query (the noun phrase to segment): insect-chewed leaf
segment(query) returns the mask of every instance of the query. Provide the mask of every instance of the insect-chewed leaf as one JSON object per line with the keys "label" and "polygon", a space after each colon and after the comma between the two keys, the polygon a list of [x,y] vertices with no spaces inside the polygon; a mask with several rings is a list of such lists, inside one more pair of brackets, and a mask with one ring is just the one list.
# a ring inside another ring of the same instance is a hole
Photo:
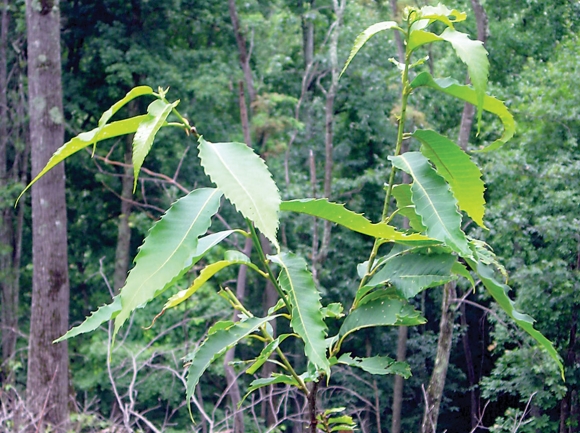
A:
{"label": "insect-chewed leaf", "polygon": [[398,362],[387,356],[377,356],[365,358],[356,357],[352,358],[350,353],[345,353],[338,358],[337,362],[343,364],[359,368],[371,374],[376,375],[398,374],[407,379],[411,376],[411,371],[409,365],[405,362]]}
{"label": "insect-chewed leaf", "polygon": [[148,302],[160,293],[192,266],[192,260],[196,257],[199,236],[205,233],[209,227],[213,216],[218,210],[222,194],[219,190],[211,188],[203,188],[194,191],[175,202],[162,218],[153,226],[141,247],[135,259],[135,266],[130,272],[126,282],[120,293],[122,308],[115,320],[115,335],[134,309]]}
{"label": "insect-chewed leaf", "polygon": [[478,125],[481,121],[482,110],[486,91],[489,68],[489,61],[487,57],[488,54],[481,41],[469,39],[468,35],[457,31],[451,28],[446,28],[440,36],[440,37],[451,44],[460,59],[467,65],[469,76],[475,90],[478,114]]}
{"label": "insect-chewed leaf", "polygon": [[394,157],[389,157],[395,166],[411,175],[413,179],[413,183],[411,187],[412,198],[417,214],[421,216],[423,225],[427,228],[426,232],[429,237],[443,242],[462,256],[471,256],[472,252],[469,248],[465,234],[461,229],[461,216],[458,211],[456,201],[443,178],[439,176],[431,166],[428,160],[420,152],[408,152],[402,155]]}
{"label": "insect-chewed leaf", "polygon": [[185,362],[190,364],[188,368],[187,385],[186,383],[187,402],[189,403],[199,379],[212,362],[227,350],[235,345],[241,340],[258,330],[261,326],[276,316],[270,316],[265,318],[257,318],[253,317],[237,323],[224,330],[219,330],[209,336],[203,341],[199,347],[185,357]]}
{"label": "insect-chewed leaf", "polygon": [[199,137],[199,155],[205,172],[242,215],[251,220],[260,231],[279,249],[279,245],[276,236],[279,224],[278,213],[281,199],[279,191],[264,161],[246,145],[242,143],[211,143]]}
{"label": "insect-chewed leaf", "polygon": [[132,156],[134,172],[134,191],[136,188],[139,172],[145,158],[149,152],[156,135],[165,122],[167,118],[173,109],[177,105],[179,101],[170,104],[158,99],[152,102],[147,109],[147,118],[141,122],[135,134],[133,141],[133,152]]}
{"label": "insect-chewed leaf", "polygon": [[35,183],[50,170],[65,159],[82,149],[103,140],[132,133],[136,131],[140,123],[148,117],[146,115],[142,115],[104,125],[87,132],[82,133],[73,138],[62,146],[55,152],[42,170],[26,187],[19,196],[16,202],[17,203],[25,192]]}
{"label": "insect-chewed leaf", "polygon": [[393,21],[387,21],[378,23],[372,25],[366,29],[356,38],[348,58],[340,74],[340,77],[344,73],[350,63],[355,56],[362,47],[372,36],[381,31],[393,29],[401,30],[397,23]]}
{"label": "insect-chewed leaf", "polygon": [[[427,72],[422,72],[415,77],[411,83],[413,89],[420,87],[429,87],[470,103],[474,105],[478,105],[477,95],[474,89],[469,86],[460,84],[456,80],[450,79],[435,79]],[[485,152],[495,150],[499,148],[513,137],[515,130],[515,122],[513,116],[506,107],[502,101],[488,95],[484,96],[482,109],[498,116],[503,124],[504,132],[501,137],[488,146],[481,150]]]}
{"label": "insect-chewed leaf", "polygon": [[290,211],[302,213],[324,219],[342,226],[356,232],[370,236],[400,243],[433,245],[438,242],[423,235],[417,234],[406,234],[398,231],[392,226],[382,223],[372,223],[361,214],[358,214],[345,208],[344,205],[330,202],[326,199],[298,199],[300,200],[283,201],[280,206],[281,211]]}
{"label": "insect-chewed leaf", "polygon": [[381,293],[375,292],[373,299],[360,305],[356,309],[352,310],[343,323],[339,331],[341,341],[351,333],[364,328],[383,326],[413,326],[426,323],[426,319],[417,311],[405,301],[400,299],[396,299],[385,293],[383,297]]}
{"label": "insect-chewed leaf", "polygon": [[493,269],[488,265],[479,260],[477,261],[467,258],[466,260],[469,265],[476,273],[480,278],[485,287],[499,305],[516,323],[521,328],[537,341],[541,347],[545,349],[558,366],[560,370],[563,381],[564,379],[564,368],[561,358],[551,342],[541,333],[532,327],[534,320],[529,316],[518,311],[514,308],[514,303],[507,294],[510,289],[507,285],[496,280]]}
{"label": "insect-chewed leaf", "polygon": [[189,298],[213,276],[224,268],[234,265],[246,265],[259,272],[260,271],[250,260],[245,254],[237,251],[227,251],[225,259],[211,264],[204,268],[188,289],[181,291],[170,297],[163,308],[163,311],[177,306]]}
{"label": "insect-chewed leaf", "polygon": [[53,343],[57,343],[68,339],[83,333],[91,332],[98,328],[103,323],[116,317],[116,316],[121,309],[121,303],[120,298],[117,294],[111,303],[100,307],[89,316],[79,325],[71,329],[65,334],[54,341]]}
{"label": "insect-chewed leaf", "polygon": [[421,153],[435,165],[438,174],[442,176],[448,183],[454,196],[457,200],[459,208],[463,210],[481,227],[485,227],[483,220],[485,209],[484,191],[485,189],[480,170],[466,153],[454,142],[432,130],[417,130],[412,135],[422,143]]}
{"label": "insect-chewed leaf", "polygon": [[409,299],[415,296],[423,290],[432,287],[446,283],[452,279],[451,270],[453,265],[456,261],[456,257],[451,254],[416,254],[410,254],[396,255],[388,258],[384,263],[381,269],[376,272],[366,285],[375,287],[388,282],[395,286],[397,290],[404,298]]}
{"label": "insect-chewed leaf", "polygon": [[268,258],[282,267],[279,278],[280,286],[288,296],[292,309],[291,327],[304,340],[306,356],[313,365],[329,374],[330,366],[326,354],[326,346],[325,339],[327,328],[323,320],[322,306],[320,302],[320,296],[313,279],[312,274],[308,271],[305,260],[295,255],[287,253],[282,253]]}

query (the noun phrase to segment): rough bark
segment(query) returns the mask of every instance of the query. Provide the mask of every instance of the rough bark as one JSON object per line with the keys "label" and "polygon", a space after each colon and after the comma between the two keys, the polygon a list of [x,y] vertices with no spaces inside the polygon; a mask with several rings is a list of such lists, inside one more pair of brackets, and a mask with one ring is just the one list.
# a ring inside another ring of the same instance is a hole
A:
{"label": "rough bark", "polygon": [[[27,385],[27,401],[29,409],[36,419],[36,431],[44,432],[48,424],[52,425],[52,431],[65,432],[68,418],[68,348],[66,343],[52,344],[53,340],[64,334],[68,327],[69,293],[69,282],[67,260],[67,228],[64,167],[61,163],[32,187],[33,278]],[[31,154],[33,175],[38,174],[50,157],[64,141],[64,121],[62,103],[60,43],[60,13],[58,0],[26,1],[26,10],[28,45],[28,72]]]}
{"label": "rough bark", "polygon": [[451,349],[453,333],[453,325],[455,313],[451,306],[451,300],[456,299],[456,291],[455,282],[446,283],[443,290],[442,313],[440,324],[437,352],[434,367],[428,387],[425,393],[425,409],[421,426],[421,433],[436,433],[439,410],[444,388],[449,364],[449,357]]}

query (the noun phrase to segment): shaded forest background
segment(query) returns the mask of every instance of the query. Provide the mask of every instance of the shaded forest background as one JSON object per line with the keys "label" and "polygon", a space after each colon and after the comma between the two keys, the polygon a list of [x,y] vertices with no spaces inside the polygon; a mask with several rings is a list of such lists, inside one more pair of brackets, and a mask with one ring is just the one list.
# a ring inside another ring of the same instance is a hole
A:
{"label": "shaded forest background", "polygon": [[[398,57],[397,39],[381,34],[370,40],[340,81],[336,79],[357,34],[372,23],[395,18],[408,3],[365,0],[169,1],[62,1],[60,25],[65,136],[69,138],[96,125],[102,111],[136,85],[171,87],[168,94],[181,100],[180,109],[208,140],[248,142],[267,162],[286,199],[298,196],[327,196],[375,220],[380,216],[387,163],[396,136],[397,70],[389,59]],[[580,3],[573,1],[460,1],[447,5],[468,12],[468,20],[457,27],[483,40],[489,53],[491,93],[505,101],[518,120],[518,134],[502,150],[477,156],[486,178],[487,231],[471,227],[470,234],[490,243],[506,267],[517,306],[537,319],[536,327],[555,344],[567,368],[566,382],[561,381],[556,366],[493,306],[485,292],[470,293],[464,287],[452,302],[455,313],[453,345],[437,431],[580,432],[578,313],[580,309],[580,95]],[[213,319],[231,316],[225,301],[216,294],[217,283],[209,283],[191,301],[159,318],[154,328],[145,330],[162,306],[160,302],[136,313],[109,358],[108,328],[68,341],[70,432],[112,431],[224,431],[234,426],[233,388],[242,393],[252,378],[240,373],[240,366],[218,363],[204,377],[196,395],[196,426],[190,423],[184,399],[182,356],[205,335]],[[121,139],[66,161],[66,188],[70,297],[69,326],[76,325],[120,288],[143,236],[169,205],[205,178],[196,160],[194,140],[161,132],[133,195],[129,140]],[[2,13],[0,98],[0,283],[2,287],[2,350],[0,402],[0,431],[30,431],[38,420],[27,411],[27,386],[33,270],[30,196],[14,209],[14,201],[31,177],[25,3],[5,0]],[[425,389],[432,374],[441,316],[441,290],[424,291],[416,305],[430,321],[425,326],[408,329],[405,354],[414,375],[404,383],[399,428],[394,421],[394,378],[376,377],[345,369],[322,392],[323,405],[346,406],[364,432],[420,432]],[[309,256],[315,266],[331,258],[336,267],[316,273],[325,304],[351,296],[358,283],[351,264],[363,262],[370,240],[302,217],[284,220],[281,229],[284,244]],[[236,431],[301,430],[301,399],[280,386],[244,404]],[[453,100],[435,103],[424,93],[410,109],[411,122],[458,138],[463,106]],[[425,65],[433,74],[465,81],[464,68],[445,46],[432,46]],[[364,353],[380,346],[396,359],[399,331],[381,328],[348,343]],[[499,128],[494,118],[484,116],[481,134],[471,129],[468,148],[473,150],[495,138]],[[270,306],[269,291],[249,275],[245,295],[256,310]],[[475,19],[478,6],[486,13],[482,34]],[[187,286],[195,277],[194,272],[177,283],[175,291]],[[127,107],[127,115],[145,110],[137,102]],[[238,277],[220,273],[221,285]]]}

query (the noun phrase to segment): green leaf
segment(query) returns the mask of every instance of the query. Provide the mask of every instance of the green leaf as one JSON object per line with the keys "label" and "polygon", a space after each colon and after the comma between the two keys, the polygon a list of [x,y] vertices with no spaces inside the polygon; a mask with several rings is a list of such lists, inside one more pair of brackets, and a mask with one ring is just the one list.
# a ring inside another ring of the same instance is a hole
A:
{"label": "green leaf", "polygon": [[469,75],[475,91],[476,97],[476,105],[478,112],[478,125],[480,125],[483,105],[486,92],[487,82],[489,70],[489,62],[487,57],[488,53],[484,47],[482,41],[470,39],[467,34],[458,32],[451,28],[446,28],[440,36],[440,37],[451,44],[459,57],[467,66]]}
{"label": "green leaf", "polygon": [[251,393],[260,388],[276,384],[284,384],[297,387],[299,385],[295,378],[289,375],[273,373],[271,377],[255,379],[248,388],[246,393],[238,404],[238,409],[243,402]]}
{"label": "green leaf", "polygon": [[140,124],[147,116],[142,115],[104,125],[96,128],[90,131],[81,133],[63,145],[55,152],[41,171],[26,187],[21,193],[17,199],[16,204],[27,190],[51,169],[64,160],[75,153],[90,145],[106,139],[128,134],[135,132]]}
{"label": "green leaf", "polygon": [[418,48],[423,45],[443,40],[441,37],[433,33],[418,29],[416,30],[412,30],[409,37],[409,41],[407,45],[407,52],[411,53]]}
{"label": "green leaf", "polygon": [[410,227],[418,233],[425,232],[426,228],[422,223],[421,219],[415,210],[415,206],[412,201],[411,185],[407,184],[402,184],[400,185],[395,185],[392,190],[392,195],[394,196],[397,203],[398,213],[408,219]]}
{"label": "green leaf", "polygon": [[153,89],[148,86],[139,86],[130,90],[122,99],[118,101],[112,106],[102,114],[101,118],[99,119],[98,126],[101,127],[108,123],[108,122],[116,112],[129,102],[137,97],[145,95],[153,95]]}
{"label": "green leaf", "polygon": [[485,187],[481,177],[482,173],[468,155],[457,145],[446,137],[431,130],[417,130],[412,135],[422,143],[421,153],[435,165],[438,174],[444,178],[449,185],[454,196],[457,200],[459,208],[463,210],[481,227],[485,227],[483,220],[485,209],[485,202],[484,195]]}
{"label": "green leaf", "polygon": [[392,21],[387,21],[374,24],[369,27],[360,34],[356,38],[348,58],[340,74],[341,77],[345,71],[352,60],[365,43],[374,35],[379,32],[386,30],[393,29],[402,30],[398,26],[396,22]]}
{"label": "green leaf", "polygon": [[280,343],[293,334],[282,334],[268,344],[264,348],[258,357],[250,367],[246,371],[247,374],[254,374],[269,358],[274,351],[279,347]]}
{"label": "green leaf", "polygon": [[227,350],[235,345],[241,340],[259,329],[264,324],[275,317],[270,316],[265,318],[258,318],[252,317],[240,322],[236,322],[235,325],[223,330],[219,330],[209,336],[203,341],[199,347],[185,357],[185,362],[190,364],[188,368],[188,374],[186,388],[187,398],[187,402],[190,401],[196,386],[201,376],[209,366],[213,362]]}
{"label": "green leaf", "polygon": [[[435,80],[428,72],[422,72],[415,77],[411,84],[411,88],[415,89],[421,87],[429,87],[475,105],[478,103],[475,90],[469,86],[459,84],[456,80],[450,79],[439,79]],[[515,130],[515,122],[513,116],[508,110],[503,102],[493,97],[486,95],[483,100],[483,110],[496,115],[500,118],[504,128],[504,132],[501,137],[485,148],[480,150],[485,152],[494,150],[499,148],[514,136]]]}
{"label": "green leaf", "polygon": [[217,273],[227,267],[234,265],[245,265],[250,267],[260,273],[261,272],[250,260],[245,254],[237,251],[228,251],[224,260],[213,263],[205,267],[195,279],[189,288],[181,291],[170,297],[164,306],[162,312],[166,310],[177,306],[189,298],[211,278]]}
{"label": "green leaf", "polygon": [[[460,22],[465,20],[467,15],[463,12],[461,12],[455,9],[452,10],[440,3],[436,6],[423,6],[419,11],[418,15],[422,21],[428,20],[428,25],[435,21],[440,21],[449,27],[453,29],[453,22]],[[453,19],[449,18],[449,17],[453,16]]]}
{"label": "green leaf", "polygon": [[462,264],[456,261],[453,265],[452,269],[452,273],[456,275],[461,276],[468,280],[469,281],[471,285],[473,290],[475,291],[475,282],[473,278],[466,267]]}
{"label": "green leaf", "polygon": [[116,295],[111,303],[100,307],[89,316],[79,325],[71,329],[64,335],[53,341],[53,343],[58,343],[83,333],[91,332],[98,328],[103,323],[116,317],[121,308],[120,296]]}
{"label": "green leaf", "polygon": [[480,278],[487,290],[499,305],[516,323],[521,328],[539,343],[539,345],[545,349],[558,366],[560,370],[563,381],[564,379],[564,368],[561,358],[551,342],[532,326],[534,321],[531,317],[516,310],[514,303],[507,294],[511,288],[505,284],[498,282],[495,278],[493,269],[489,266],[480,261],[476,261],[472,259],[466,258],[467,262]]}
{"label": "green leaf", "polygon": [[388,259],[384,264],[380,270],[376,272],[366,285],[374,287],[388,282],[395,286],[397,290],[404,298],[409,299],[415,296],[423,290],[428,288],[437,286],[448,282],[452,279],[451,272],[452,267],[456,260],[455,256],[448,254],[422,254],[416,253],[412,254],[396,255]]}
{"label": "green leaf", "polygon": [[178,101],[170,104],[158,99],[152,102],[148,107],[147,112],[147,116],[138,127],[133,140],[133,152],[132,157],[134,172],[134,186],[133,191],[135,191],[137,184],[139,172],[145,158],[149,152],[155,137],[158,132],[175,106],[180,102]]}
{"label": "green leaf", "polygon": [[[359,330],[365,328],[380,326],[413,326],[426,323],[426,319],[410,305],[405,301],[393,298],[387,295],[381,297],[381,293],[376,292],[375,298],[364,303],[350,312],[340,329],[339,333],[341,341],[351,333]],[[371,296],[366,297],[371,299]]]}
{"label": "green leaf", "polygon": [[126,282],[120,293],[122,308],[115,320],[115,335],[135,308],[145,304],[159,294],[190,268],[197,251],[198,237],[207,231],[210,225],[212,217],[218,210],[222,193],[218,189],[208,188],[203,188],[194,191],[175,202],[162,218],[153,226],[140,249],[135,259],[135,265],[129,274]]}
{"label": "green leaf", "polygon": [[463,256],[471,256],[472,252],[469,248],[465,235],[461,229],[461,216],[458,211],[456,201],[442,177],[439,176],[431,166],[428,160],[420,152],[408,152],[402,155],[394,157],[389,157],[395,166],[411,175],[414,181],[411,187],[412,197],[417,214],[422,218],[423,225],[427,228],[426,233],[429,237],[441,241]]}
{"label": "green leaf", "polygon": [[428,245],[435,244],[434,240],[419,234],[406,234],[398,231],[393,227],[383,223],[372,223],[361,214],[358,214],[345,208],[344,205],[330,202],[326,199],[302,199],[298,200],[283,201],[280,206],[281,211],[291,211],[306,214],[327,220],[340,225],[353,231],[370,236],[396,242],[412,244],[416,243]]}
{"label": "green leaf", "polygon": [[352,358],[350,353],[345,353],[338,359],[338,363],[340,363],[359,368],[371,374],[376,375],[398,374],[407,379],[411,376],[411,371],[409,365],[405,362],[398,362],[391,358],[386,356],[377,356],[365,358],[360,358],[358,357]]}
{"label": "green leaf", "polygon": [[269,256],[270,260],[282,268],[279,278],[280,286],[288,296],[292,308],[291,319],[291,325],[293,329],[302,339],[305,345],[305,353],[311,363],[319,369],[324,370],[329,376],[330,366],[326,354],[325,338],[327,329],[323,320],[322,307],[319,293],[315,285],[312,275],[307,269],[305,260],[295,255],[287,253],[282,253],[275,256]]}
{"label": "green leaf", "polygon": [[279,224],[278,213],[281,199],[278,189],[264,161],[246,145],[242,143],[211,143],[199,137],[199,156],[206,173],[242,215],[251,220],[260,231],[279,249],[279,245],[276,236]]}

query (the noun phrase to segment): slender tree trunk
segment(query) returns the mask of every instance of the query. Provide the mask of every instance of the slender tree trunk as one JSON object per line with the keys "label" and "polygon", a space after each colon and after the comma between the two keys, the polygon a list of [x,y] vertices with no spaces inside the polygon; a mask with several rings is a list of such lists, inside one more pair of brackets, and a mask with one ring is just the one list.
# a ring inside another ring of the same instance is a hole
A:
{"label": "slender tree trunk", "polygon": [[[35,431],[43,432],[47,423],[52,425],[52,431],[65,432],[68,422],[68,352],[66,343],[52,344],[53,340],[64,334],[68,329],[69,285],[67,258],[67,228],[64,166],[60,164],[54,168],[32,187],[33,277],[27,387],[27,400],[29,409],[36,419]],[[53,153],[64,142],[64,121],[62,103],[60,43],[60,13],[58,0],[26,1],[26,9],[28,44],[28,70],[30,133],[32,148],[32,175],[38,174]]]}
{"label": "slender tree trunk", "polygon": [[446,376],[449,364],[449,357],[451,349],[453,333],[454,310],[450,308],[451,304],[451,300],[456,298],[456,292],[455,281],[444,284],[442,308],[442,314],[440,325],[437,353],[434,367],[428,387],[425,393],[425,409],[421,429],[421,433],[436,433],[440,405],[446,380]]}
{"label": "slender tree trunk", "polygon": [[479,394],[477,386],[476,388],[477,382],[470,345],[469,332],[466,317],[466,312],[465,303],[460,303],[461,324],[464,331],[462,335],[462,343],[464,351],[467,368],[467,375],[470,387],[470,396],[471,406],[470,410],[471,426],[472,431],[479,425]]}
{"label": "slender tree trunk", "polygon": [[235,0],[228,0],[229,11],[239,52],[240,65],[242,69],[246,83],[248,95],[251,102],[255,101],[256,97],[256,91],[253,82],[252,73],[250,65],[250,56],[248,52],[247,45],[245,38],[241,31],[236,7]]}
{"label": "slender tree trunk", "polygon": [[[118,221],[114,276],[113,280],[114,284],[114,290],[118,290],[122,288],[126,279],[130,262],[131,229],[129,222],[132,209],[131,199],[132,199],[134,181],[132,165],[132,135],[124,140],[124,162],[126,165],[123,169],[121,200],[121,213]],[[137,116],[137,106],[134,100],[129,103],[129,117]]]}

